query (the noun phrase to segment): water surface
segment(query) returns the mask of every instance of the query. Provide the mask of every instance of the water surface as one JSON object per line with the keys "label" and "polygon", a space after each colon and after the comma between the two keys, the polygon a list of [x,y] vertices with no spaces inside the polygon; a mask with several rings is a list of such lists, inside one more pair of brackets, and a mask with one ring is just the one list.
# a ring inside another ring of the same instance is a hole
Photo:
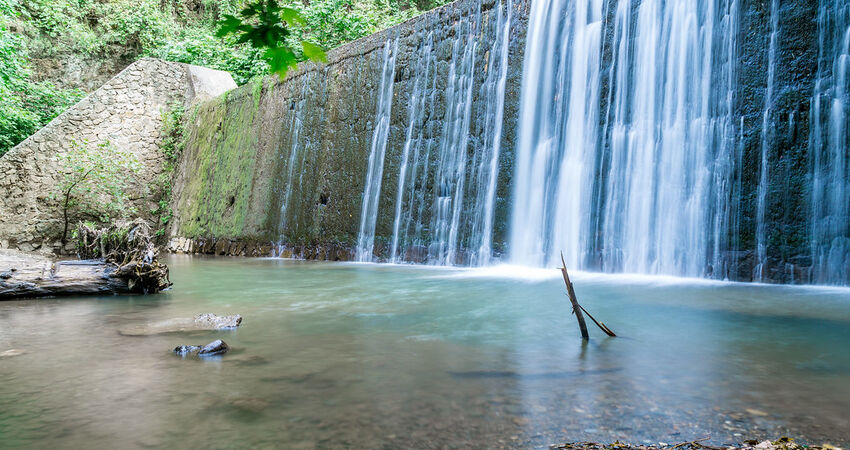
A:
{"label": "water surface", "polygon": [[[677,279],[572,274],[581,303],[622,337],[608,338],[592,328],[590,343],[583,346],[558,273],[507,267],[480,270],[322,263],[264,259],[168,257],[175,289],[160,295],[54,299],[0,302],[0,354],[15,348],[20,356],[0,356],[0,447],[169,448],[333,448],[540,447],[575,440],[677,442],[710,436],[715,444],[738,442],[745,438],[790,435],[809,443],[850,444],[850,290],[735,284]],[[125,332],[147,324],[206,312],[244,315],[242,327],[235,331],[199,331],[129,337]],[[176,345],[205,343],[221,337],[234,349],[216,360],[183,359],[169,352]]]}

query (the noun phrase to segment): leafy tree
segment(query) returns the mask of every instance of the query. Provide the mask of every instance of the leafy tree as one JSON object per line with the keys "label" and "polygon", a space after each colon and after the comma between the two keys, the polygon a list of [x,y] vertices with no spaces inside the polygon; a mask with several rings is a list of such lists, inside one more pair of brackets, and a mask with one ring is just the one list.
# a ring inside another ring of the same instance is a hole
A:
{"label": "leafy tree", "polygon": [[[292,47],[287,41],[291,33],[290,28],[297,26],[306,26],[306,22],[296,9],[280,6],[276,0],[259,0],[247,3],[246,7],[239,13],[239,17],[232,15],[225,15],[221,22],[217,36],[222,37],[232,34],[237,35],[237,43],[248,43],[253,47],[264,51],[263,56],[269,65],[271,72],[278,74],[281,78],[285,77],[288,69],[297,67],[298,58]],[[325,51],[318,45],[305,41],[301,41],[301,52],[307,58],[317,61],[326,61]]]}
{"label": "leafy tree", "polygon": [[54,118],[70,105],[77,101],[83,95],[80,91],[58,89],[49,82],[30,82],[30,73],[23,38],[9,31],[6,23],[17,16],[16,0],[0,0],[0,156]]}
{"label": "leafy tree", "polygon": [[128,204],[126,190],[141,170],[141,164],[133,153],[116,148],[107,142],[92,146],[85,140],[79,142],[72,140],[70,150],[59,155],[58,159],[65,171],[54,195],[62,203],[64,225],[61,243],[66,245],[71,213],[75,211],[79,215],[106,223],[115,218],[123,218],[136,211]]}
{"label": "leafy tree", "polygon": [[[229,71],[239,85],[271,72],[283,75],[298,62],[307,59],[324,60],[325,51],[409,19],[426,9],[445,4],[448,0],[204,0],[194,2],[179,0],[0,0],[0,156],[81,98],[85,93],[77,89],[64,89],[45,81],[33,81],[56,75],[48,69],[30,64],[30,57],[37,55],[42,59],[58,58],[76,63],[103,60],[107,67],[119,65],[143,56],[150,56]],[[8,29],[8,23],[15,23],[15,33]],[[57,83],[69,82],[55,77]]]}
{"label": "leafy tree", "polygon": [[[416,16],[422,12],[411,0],[369,0],[365,1],[343,0],[312,0],[304,5],[301,12],[307,25],[294,27],[292,39],[309,40],[321,43],[324,48],[330,49],[395,25]],[[448,0],[434,0],[434,7],[448,2]],[[289,0],[288,5],[295,5],[299,0]]]}

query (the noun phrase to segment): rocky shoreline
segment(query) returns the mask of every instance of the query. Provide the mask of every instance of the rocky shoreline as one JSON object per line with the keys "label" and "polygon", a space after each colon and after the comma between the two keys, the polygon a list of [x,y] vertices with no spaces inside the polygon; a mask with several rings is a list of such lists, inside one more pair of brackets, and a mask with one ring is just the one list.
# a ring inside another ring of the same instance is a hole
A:
{"label": "rocky shoreline", "polygon": [[785,437],[775,440],[747,440],[738,446],[717,446],[706,443],[710,438],[705,438],[692,441],[670,444],[661,442],[657,444],[639,445],[617,442],[606,444],[590,442],[580,442],[551,445],[549,449],[556,450],[660,450],[666,449],[671,450],[675,449],[692,450],[702,449],[709,450],[795,450],[799,449],[818,450],[841,450],[841,448],[829,444],[815,445],[804,445],[796,443],[793,439]]}

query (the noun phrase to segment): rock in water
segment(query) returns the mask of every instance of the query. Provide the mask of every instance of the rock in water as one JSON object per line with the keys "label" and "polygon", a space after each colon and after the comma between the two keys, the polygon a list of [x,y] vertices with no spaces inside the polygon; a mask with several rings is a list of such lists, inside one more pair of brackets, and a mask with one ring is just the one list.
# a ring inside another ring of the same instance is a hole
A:
{"label": "rock in water", "polygon": [[221,340],[216,340],[206,345],[200,349],[199,354],[201,356],[210,356],[219,355],[223,354],[227,352],[229,348],[225,342]]}
{"label": "rock in water", "polygon": [[7,358],[22,355],[26,353],[25,351],[17,349],[12,349],[1,352],[0,353],[0,358]]}
{"label": "rock in water", "polygon": [[198,352],[201,348],[200,346],[182,345],[181,346],[175,347],[173,351],[178,354],[182,356],[193,353]]}
{"label": "rock in water", "polygon": [[220,330],[233,329],[237,327],[241,324],[242,319],[241,315],[218,316],[214,314],[207,313],[205,314],[200,314],[192,318],[178,318],[152,323],[137,325],[133,325],[119,330],[119,334],[126,336],[142,336],[160,334],[183,332],[188,332],[202,330]]}
{"label": "rock in water", "polygon": [[222,329],[238,327],[241,323],[242,319],[241,315],[218,316],[210,313],[195,315],[195,324],[200,327],[210,329]]}
{"label": "rock in water", "polygon": [[183,356],[194,354],[201,356],[214,356],[224,354],[229,350],[229,346],[222,340],[216,340],[204,346],[182,345],[174,348],[173,352]]}

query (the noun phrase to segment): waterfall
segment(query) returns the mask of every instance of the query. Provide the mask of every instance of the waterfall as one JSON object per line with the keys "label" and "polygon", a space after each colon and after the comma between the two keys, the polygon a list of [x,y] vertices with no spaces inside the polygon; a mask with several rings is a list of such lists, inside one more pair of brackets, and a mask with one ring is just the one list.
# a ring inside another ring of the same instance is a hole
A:
{"label": "waterfall", "polygon": [[[409,91],[405,139],[400,158],[393,218],[393,230],[388,258],[392,262],[426,262],[432,264],[486,264],[491,260],[504,112],[512,2],[495,3],[488,29],[482,29],[481,4],[477,3],[453,25],[450,59],[444,72],[438,70],[434,31],[424,34],[410,63],[412,75],[408,83]],[[443,86],[444,109],[439,108],[437,86]],[[482,43],[490,44],[482,49]]]}
{"label": "waterfall", "polygon": [[812,181],[811,194],[810,245],[812,258],[811,281],[826,284],[846,284],[850,279],[850,172],[848,168],[848,120],[847,109],[850,105],[850,93],[847,73],[850,62],[850,4],[845,0],[820,0],[818,17],[819,47],[818,71],[812,101],[810,146]]}
{"label": "waterfall", "polygon": [[589,234],[589,220],[590,176],[596,155],[597,115],[601,46],[602,0],[544,0],[533,2],[529,24],[523,71],[519,131],[510,242],[511,259],[516,263],[543,266],[560,250],[564,250],[569,266],[577,267],[584,255]]}
{"label": "waterfall", "polygon": [[476,185],[475,208],[469,245],[472,255],[471,261],[473,265],[484,265],[490,262],[492,254],[492,242],[497,182],[504,116],[504,102],[508,65],[508,48],[512,9],[512,1],[508,0],[503,10],[501,6],[497,7],[495,33],[487,67],[487,76],[480,90],[480,98],[492,100],[486,102],[484,113],[480,116],[483,120],[482,146],[475,154],[476,161],[474,178]]}
{"label": "waterfall", "polygon": [[[398,182],[390,253],[389,260],[396,263],[410,260],[406,256],[406,249],[421,248],[424,244],[424,219],[426,212],[427,199],[426,190],[429,174],[428,166],[433,146],[433,120],[437,94],[436,55],[434,48],[434,32],[429,32],[419,49],[412,82],[413,86],[408,104],[408,120]],[[415,258],[415,262],[422,262]]]}
{"label": "waterfall", "polygon": [[290,150],[287,162],[285,177],[283,181],[284,189],[280,209],[279,234],[282,241],[287,230],[287,215],[291,205],[294,183],[300,191],[303,172],[304,159],[307,152],[300,151],[302,144],[299,139],[303,128],[305,104],[308,98],[309,81],[313,72],[309,72],[302,76],[302,84],[299,97],[292,104],[290,108],[293,112],[292,119],[288,128],[290,143]]}
{"label": "waterfall", "polygon": [[398,50],[398,39],[391,43],[389,39],[385,42],[383,54],[383,63],[375,117],[375,127],[373,132],[366,180],[361,211],[360,228],[356,252],[356,260],[363,262],[372,261],[374,246],[375,230],[387,142],[389,134],[395,70],[395,61]]}
{"label": "waterfall", "polygon": [[723,276],[721,247],[733,221],[728,187],[734,184],[734,164],[738,157],[732,113],[735,87],[735,57],[738,5],[734,0],[711,0],[697,3],[687,0],[612,0],[614,27],[607,108],[600,112],[602,50],[601,35],[603,4],[600,0],[551,0],[532,3],[523,79],[510,243],[512,261],[539,266],[553,264],[562,250],[569,266],[586,269],[695,276]]}
{"label": "waterfall", "polygon": [[[436,62],[433,50],[433,31],[427,35],[418,53],[418,58],[415,66],[412,91],[408,104],[408,121],[398,181],[390,254],[390,261],[396,263],[405,260],[400,253],[399,244],[408,245],[408,232],[410,223],[413,219],[413,205],[415,189],[414,183],[417,178],[417,171],[422,167],[417,164],[423,142],[424,120],[427,111],[426,104],[433,109],[433,100],[436,90],[428,81],[435,79],[434,75]],[[429,97],[427,88],[432,87]],[[410,177],[407,176],[408,170],[412,171]]]}
{"label": "waterfall", "polygon": [[480,21],[480,7],[473,20],[466,20],[461,23],[453,44],[452,58],[449,68],[446,92],[446,107],[437,163],[435,202],[431,222],[432,237],[428,253],[429,260],[438,264],[452,264],[457,262],[460,229],[466,178],[467,152],[471,114],[476,48],[478,44],[475,33]]}
{"label": "waterfall", "polygon": [[760,172],[757,194],[756,231],[756,254],[757,262],[753,277],[754,281],[763,281],[767,262],[766,224],[767,200],[769,185],[769,175],[770,117],[773,99],[779,14],[778,7],[778,0],[772,0],[770,12],[770,29],[768,53],[768,65],[761,135]]}

